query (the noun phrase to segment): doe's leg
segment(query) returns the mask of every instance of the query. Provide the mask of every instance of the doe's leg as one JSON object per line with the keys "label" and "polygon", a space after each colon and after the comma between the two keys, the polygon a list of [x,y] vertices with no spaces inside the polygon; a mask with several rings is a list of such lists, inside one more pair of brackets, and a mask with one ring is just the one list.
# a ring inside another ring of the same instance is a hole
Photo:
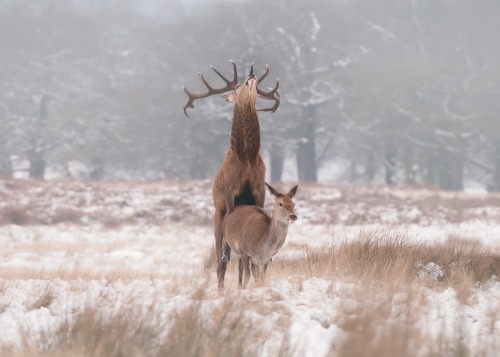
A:
{"label": "doe's leg", "polygon": [[273,259],[269,260],[266,264],[265,262],[261,276],[261,281],[263,284],[265,277],[265,276],[267,272],[268,267],[272,260]]}
{"label": "doe's leg", "polygon": [[245,290],[250,278],[250,266],[249,268],[250,261],[249,256],[242,254],[241,257],[241,259],[244,271],[243,282],[242,286]]}
{"label": "doe's leg", "polygon": [[243,262],[242,258],[240,256],[239,260],[238,271],[238,288],[240,289],[242,288],[243,272],[244,271]]}
{"label": "doe's leg", "polygon": [[252,273],[252,274],[257,285],[261,286],[263,284],[264,276],[265,272],[267,268],[267,264],[265,265],[263,270],[262,272],[260,268],[258,265],[252,264],[251,263]]}

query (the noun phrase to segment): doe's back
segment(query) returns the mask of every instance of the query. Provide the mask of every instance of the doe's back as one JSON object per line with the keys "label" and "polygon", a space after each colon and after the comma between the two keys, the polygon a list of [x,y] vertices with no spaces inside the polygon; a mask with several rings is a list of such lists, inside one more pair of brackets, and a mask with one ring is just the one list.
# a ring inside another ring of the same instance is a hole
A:
{"label": "doe's back", "polygon": [[236,253],[239,254],[240,247],[243,249],[248,244],[259,239],[265,232],[268,228],[271,221],[270,215],[263,208],[253,205],[241,205],[235,207],[234,211],[226,218],[224,230],[224,237],[232,249],[236,250]]}

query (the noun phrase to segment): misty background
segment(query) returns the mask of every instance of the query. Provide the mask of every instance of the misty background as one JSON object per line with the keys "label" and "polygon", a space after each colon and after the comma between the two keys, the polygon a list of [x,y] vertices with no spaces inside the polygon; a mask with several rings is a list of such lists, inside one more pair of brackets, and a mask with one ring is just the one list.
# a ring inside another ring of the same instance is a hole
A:
{"label": "misty background", "polygon": [[[224,84],[210,69],[211,64],[228,77],[233,73],[229,58],[237,62],[240,79],[247,75],[252,61],[258,77],[269,64],[271,72],[260,87],[273,87],[276,79],[280,80],[281,105],[276,113],[260,113],[262,150],[270,181],[281,180],[288,166],[300,182],[382,183],[404,185],[430,185],[449,190],[460,190],[469,182],[493,191],[500,191],[500,48],[498,41],[500,2],[492,0],[332,0],[222,1],[152,0],[145,2],[126,0],[0,0],[0,175],[7,176],[18,170],[33,178],[65,177],[158,179],[169,177],[212,179],[229,145],[232,107],[217,96],[195,101],[195,109],[188,109],[189,119],[181,111],[187,99],[180,86],[203,92],[205,88],[195,73],[202,72],[213,87]],[[270,104],[258,101],[258,108]]]}

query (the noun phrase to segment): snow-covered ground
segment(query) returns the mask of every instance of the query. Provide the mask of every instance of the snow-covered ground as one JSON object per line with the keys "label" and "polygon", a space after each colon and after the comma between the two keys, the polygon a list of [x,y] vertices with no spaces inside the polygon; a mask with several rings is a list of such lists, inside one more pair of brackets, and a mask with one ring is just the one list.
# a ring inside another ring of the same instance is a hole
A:
{"label": "snow-covered ground", "polygon": [[[225,294],[218,294],[215,284],[215,270],[209,259],[213,241],[210,183],[173,181],[153,184],[5,181],[0,183],[2,223],[0,233],[0,352],[34,354],[76,348],[67,342],[84,329],[81,320],[89,316],[93,327],[85,333],[106,334],[105,326],[123,325],[125,339],[115,341],[124,345],[133,341],[135,350],[127,350],[129,355],[155,355],[180,346],[169,344],[179,327],[188,314],[197,316],[188,329],[193,344],[210,337],[220,342],[241,331],[240,349],[220,348],[228,355],[277,355],[323,356],[349,354],[361,332],[366,334],[369,344],[386,346],[399,342],[402,334],[407,336],[405,349],[411,355],[457,355],[494,355],[500,351],[500,281],[496,275],[476,284],[465,299],[453,288],[426,284],[388,289],[340,275],[317,276],[313,274],[273,273],[273,267],[281,259],[306,260],[309,251],[327,250],[366,235],[387,238],[392,236],[412,242],[432,245],[452,239],[478,241],[494,254],[500,254],[500,208],[497,196],[452,194],[428,190],[393,190],[383,187],[300,186],[295,200],[299,219],[290,229],[286,244],[273,262],[265,285],[238,292],[236,263],[232,262],[227,274]],[[419,268],[419,278],[438,281],[442,278],[442,267],[429,263]],[[149,334],[134,334],[134,326],[149,329]],[[373,330],[359,331],[360,326],[374,326]],[[91,355],[104,353],[95,346]]]}

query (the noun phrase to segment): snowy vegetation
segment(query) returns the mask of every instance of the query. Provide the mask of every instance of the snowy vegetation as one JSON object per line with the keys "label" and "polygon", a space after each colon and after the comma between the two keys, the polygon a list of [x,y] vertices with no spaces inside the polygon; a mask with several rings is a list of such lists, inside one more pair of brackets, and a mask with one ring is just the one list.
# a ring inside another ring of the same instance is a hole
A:
{"label": "snowy vegetation", "polygon": [[125,356],[158,355],[181,356],[255,355],[356,356],[404,355],[492,356],[499,350],[500,320],[500,213],[497,195],[455,194],[425,189],[389,189],[383,186],[340,187],[303,184],[295,198],[298,220],[290,227],[287,241],[270,266],[264,286],[258,287],[251,282],[248,290],[237,290],[237,265],[232,261],[228,270],[224,295],[219,294],[211,253],[213,245],[212,208],[209,182],[178,180],[153,183],[72,181],[26,181],[2,180],[0,186],[0,215],[4,220],[0,228],[0,352],[7,356],[49,355],[54,356]]}

